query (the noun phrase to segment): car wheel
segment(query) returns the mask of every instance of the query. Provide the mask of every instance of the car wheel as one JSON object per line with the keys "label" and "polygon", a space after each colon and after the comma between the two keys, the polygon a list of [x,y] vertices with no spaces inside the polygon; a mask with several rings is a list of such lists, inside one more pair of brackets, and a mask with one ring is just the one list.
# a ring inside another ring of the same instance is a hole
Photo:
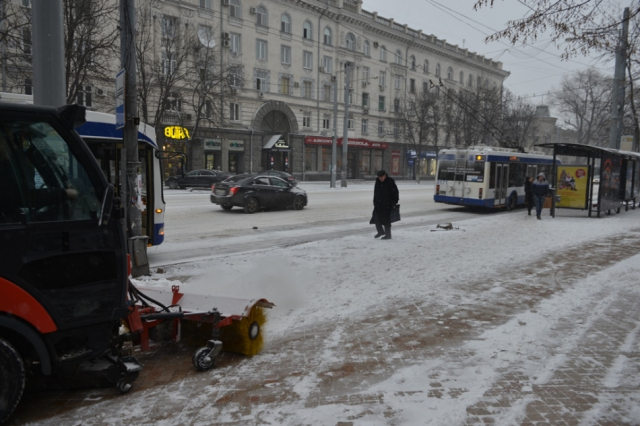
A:
{"label": "car wheel", "polygon": [[26,378],[24,364],[19,354],[10,343],[4,340],[0,339],[0,425],[4,423],[12,413],[20,400],[24,389]]}
{"label": "car wheel", "polygon": [[249,198],[245,203],[244,209],[245,213],[247,213],[251,214],[257,212],[259,208],[259,203],[257,199],[255,198]]}
{"label": "car wheel", "polygon": [[221,208],[227,211],[231,210],[234,207],[231,205],[221,205]]}
{"label": "car wheel", "polygon": [[300,196],[297,196],[294,198],[293,207],[296,210],[301,210],[304,208],[305,204],[305,202],[304,197]]}
{"label": "car wheel", "polygon": [[172,180],[168,182],[168,184],[169,188],[174,189],[178,189],[179,187],[178,181]]}

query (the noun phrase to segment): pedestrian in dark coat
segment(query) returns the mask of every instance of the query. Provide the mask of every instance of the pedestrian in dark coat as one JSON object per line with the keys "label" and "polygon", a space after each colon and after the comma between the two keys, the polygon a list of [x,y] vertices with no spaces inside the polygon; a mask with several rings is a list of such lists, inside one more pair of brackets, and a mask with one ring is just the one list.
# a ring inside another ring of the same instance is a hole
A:
{"label": "pedestrian in dark coat", "polygon": [[546,179],[544,173],[539,173],[536,181],[532,182],[531,188],[534,198],[535,196],[536,213],[537,219],[540,220],[545,198],[550,192],[550,188],[549,184]]}
{"label": "pedestrian in dark coat", "polygon": [[391,224],[390,219],[391,211],[399,200],[399,192],[396,184],[394,180],[386,174],[385,170],[380,170],[377,174],[378,178],[376,180],[374,190],[374,196],[373,200],[374,208],[372,220],[376,227],[377,232],[374,238],[391,239]]}
{"label": "pedestrian in dark coat", "polygon": [[525,203],[527,207],[528,215],[531,215],[531,211],[534,205],[534,199],[533,194],[531,190],[532,183],[533,181],[533,177],[531,177],[527,176],[525,180],[524,186],[525,196]]}

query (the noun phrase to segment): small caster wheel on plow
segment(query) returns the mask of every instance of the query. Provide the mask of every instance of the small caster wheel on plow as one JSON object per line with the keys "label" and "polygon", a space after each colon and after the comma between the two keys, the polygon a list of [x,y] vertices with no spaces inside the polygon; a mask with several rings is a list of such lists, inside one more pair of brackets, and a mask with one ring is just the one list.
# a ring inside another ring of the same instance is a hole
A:
{"label": "small caster wheel on plow", "polygon": [[133,385],[132,383],[129,383],[123,378],[116,383],[116,389],[118,393],[122,395],[127,393],[132,389]]}
{"label": "small caster wheel on plow", "polygon": [[213,367],[215,359],[220,352],[222,348],[222,342],[215,340],[211,340],[207,342],[207,346],[198,349],[194,354],[192,360],[193,364],[198,371],[205,371]]}

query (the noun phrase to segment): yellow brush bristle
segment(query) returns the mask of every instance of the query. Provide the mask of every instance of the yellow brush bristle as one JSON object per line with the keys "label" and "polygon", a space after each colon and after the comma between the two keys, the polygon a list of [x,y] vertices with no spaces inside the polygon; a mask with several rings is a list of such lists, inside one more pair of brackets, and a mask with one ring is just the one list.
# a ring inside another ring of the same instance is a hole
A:
{"label": "yellow brush bristle", "polygon": [[[251,310],[248,316],[239,321],[233,321],[231,325],[220,328],[220,339],[223,343],[223,350],[243,354],[249,356],[257,355],[261,350],[264,343],[262,333],[262,328],[266,321],[266,313],[263,307],[254,306]],[[259,325],[260,330],[256,338],[252,340],[250,336],[251,325],[255,322]]]}

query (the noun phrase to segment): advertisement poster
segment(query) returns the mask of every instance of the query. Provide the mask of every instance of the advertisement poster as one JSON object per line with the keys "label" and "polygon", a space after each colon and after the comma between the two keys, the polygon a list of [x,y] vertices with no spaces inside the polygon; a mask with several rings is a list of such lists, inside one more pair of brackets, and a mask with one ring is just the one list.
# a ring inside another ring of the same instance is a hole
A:
{"label": "advertisement poster", "polygon": [[558,172],[557,193],[560,197],[560,201],[555,206],[562,208],[572,208],[583,209],[587,208],[587,197],[588,179],[590,179],[588,166],[558,166]]}
{"label": "advertisement poster", "polygon": [[620,168],[622,159],[619,157],[611,155],[603,155],[601,158],[601,176],[599,188],[599,200],[600,204],[599,209],[601,211],[613,210],[620,207]]}

